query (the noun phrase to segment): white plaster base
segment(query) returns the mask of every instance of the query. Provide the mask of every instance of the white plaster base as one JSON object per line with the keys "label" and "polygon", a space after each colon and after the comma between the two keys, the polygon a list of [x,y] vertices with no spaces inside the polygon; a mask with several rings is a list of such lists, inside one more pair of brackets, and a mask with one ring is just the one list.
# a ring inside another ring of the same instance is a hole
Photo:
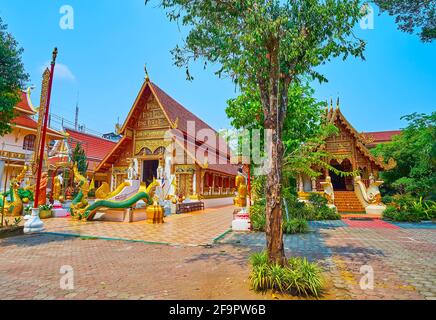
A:
{"label": "white plaster base", "polygon": [[232,222],[232,230],[235,231],[250,231],[251,229],[251,223],[249,215],[246,208],[243,208],[240,212],[236,214],[234,219]]}
{"label": "white plaster base", "polygon": [[29,219],[25,221],[24,228],[24,233],[27,234],[42,232],[44,229],[44,225],[42,221],[39,217],[39,209],[37,208],[33,208],[32,210],[32,214]]}
{"label": "white plaster base", "polygon": [[385,209],[386,211],[386,206],[384,205],[368,205],[365,209],[366,213],[369,214],[382,216],[382,215]]}
{"label": "white plaster base", "polygon": [[249,219],[240,219],[236,218],[236,219],[232,221],[232,230],[235,231],[250,231],[251,229],[251,224]]}
{"label": "white plaster base", "polygon": [[66,209],[60,208],[56,209],[54,209],[52,210],[53,214],[54,217],[58,218],[67,217],[69,216],[69,212]]}

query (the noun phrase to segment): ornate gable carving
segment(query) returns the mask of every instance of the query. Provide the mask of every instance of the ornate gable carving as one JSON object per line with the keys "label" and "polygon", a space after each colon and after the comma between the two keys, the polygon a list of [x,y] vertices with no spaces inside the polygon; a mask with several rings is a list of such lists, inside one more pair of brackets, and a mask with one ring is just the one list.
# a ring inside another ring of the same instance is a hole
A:
{"label": "ornate gable carving", "polygon": [[138,119],[136,125],[136,130],[143,130],[159,128],[170,127],[170,125],[164,113],[156,100],[152,95],[145,105],[145,107],[141,113],[139,114]]}

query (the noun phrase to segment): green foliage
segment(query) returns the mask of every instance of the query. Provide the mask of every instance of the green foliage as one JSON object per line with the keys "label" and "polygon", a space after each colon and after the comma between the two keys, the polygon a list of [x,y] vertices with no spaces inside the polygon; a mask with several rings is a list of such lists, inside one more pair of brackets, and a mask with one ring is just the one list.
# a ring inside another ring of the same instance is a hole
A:
{"label": "green foliage", "polygon": [[39,210],[44,211],[52,210],[53,209],[53,205],[51,204],[44,204],[46,205],[41,205],[39,206]]}
{"label": "green foliage", "polygon": [[[265,231],[266,223],[265,205],[265,201],[263,198],[262,200],[255,202],[255,204],[250,207],[250,214],[251,224],[253,231],[263,232]],[[304,218],[292,218],[288,220],[284,217],[282,225],[284,233],[289,234],[305,233],[309,232],[309,226],[307,222]]]}
{"label": "green foliage", "polygon": [[424,201],[422,197],[418,200],[409,194],[404,195],[397,195],[389,197],[384,198],[388,205],[386,209],[383,213],[383,218],[394,221],[400,221],[418,222],[424,220],[432,220],[436,219],[436,202],[428,200],[429,201]]}
{"label": "green foliage", "polygon": [[392,142],[378,145],[372,152],[377,156],[381,156],[387,159],[392,158],[397,162],[397,166],[393,169],[381,173],[381,179],[386,182],[382,188],[382,192],[389,194],[399,193],[402,194],[410,194],[417,198],[422,197],[425,199],[436,199],[436,136],[436,111],[429,115],[415,113],[401,118],[409,122],[408,126],[404,129],[400,135],[394,137]]}
{"label": "green foliage", "polygon": [[283,232],[286,234],[295,234],[308,233],[309,231],[309,226],[308,222],[304,219],[299,218],[301,219],[294,219],[286,220],[286,218],[283,222]]}
{"label": "green foliage", "polygon": [[266,191],[266,187],[265,189],[266,183],[266,177],[264,176],[256,176],[251,182],[251,188],[253,199],[254,200],[260,199],[265,197]]}
{"label": "green foliage", "polygon": [[87,157],[85,151],[82,146],[81,143],[77,143],[75,148],[73,152],[72,158],[73,162],[77,164],[78,172],[84,176],[86,176],[86,174],[88,167]]}
{"label": "green foliage", "polygon": [[320,267],[316,264],[310,263],[307,259],[303,258],[294,257],[288,260],[288,264],[281,266],[277,264],[270,264],[268,261],[268,254],[264,251],[251,255],[250,260],[252,270],[249,278],[252,289],[258,292],[264,292],[268,290],[275,292],[305,296],[313,296],[318,297],[322,294],[324,284]]}
{"label": "green foliage", "polygon": [[23,49],[18,47],[18,44],[11,34],[7,32],[7,25],[3,23],[2,19],[0,17],[0,101],[0,137],[11,131],[11,127],[10,124],[15,116],[14,107],[20,100],[19,90],[23,88],[25,83],[28,79],[28,75],[25,73],[24,66],[21,60]]}
{"label": "green foliage", "polygon": [[327,205],[328,202],[326,198],[321,195],[317,193],[311,193],[309,196],[309,202],[313,204],[315,208],[320,208]]}
{"label": "green foliage", "polygon": [[436,17],[436,6],[434,1],[422,1],[400,0],[374,0],[375,3],[379,5],[381,12],[386,12],[390,15],[396,17],[395,20],[398,25],[398,28],[403,31],[409,33],[414,33],[417,29],[423,42],[432,42],[436,37],[436,25],[435,21]]}
{"label": "green foliage", "polygon": [[265,207],[265,201],[266,200],[262,199],[260,200],[255,202],[250,208],[250,214],[251,226],[254,232],[255,231],[265,231],[266,222]]}
{"label": "green foliage", "polygon": [[[186,68],[188,79],[192,78],[189,72],[189,63],[200,59],[206,63],[217,64],[221,67],[215,74],[220,75],[228,75],[240,86],[247,84],[270,85],[266,82],[272,75],[280,80],[280,84],[290,83],[295,76],[307,73],[321,81],[326,79],[314,69],[332,57],[361,56],[366,43],[354,36],[353,28],[365,13],[361,11],[360,0],[319,1],[315,0],[294,0],[289,3],[277,0],[272,1],[256,0],[215,1],[207,0],[157,0],[167,12],[168,18],[172,21],[178,21],[189,28],[183,47],[177,46],[172,52],[177,66]],[[273,60],[281,61],[278,70],[272,70],[275,66]],[[146,0],[146,4],[152,1]]]}
{"label": "green foliage", "polygon": [[293,219],[303,219],[307,221],[332,220],[340,220],[341,216],[333,209],[328,207],[327,201],[324,197],[316,193],[310,195],[309,202],[305,202],[299,201],[298,197],[292,194],[286,197],[286,202],[288,205],[289,218]]}
{"label": "green foliage", "polygon": [[[293,0],[289,2],[278,0],[267,1],[261,0],[243,0],[223,1],[201,0],[159,0],[160,5],[165,9],[170,20],[178,21],[189,29],[182,47],[178,46],[172,51],[177,66],[186,68],[187,78],[192,79],[189,69],[190,62],[200,60],[219,67],[216,74],[229,76],[242,92],[258,91],[262,107],[259,116],[263,116],[263,128],[270,129],[275,138],[271,153],[271,173],[268,177],[268,186],[276,190],[266,193],[268,215],[272,214],[274,207],[281,216],[280,185],[282,181],[282,165],[284,150],[282,139],[286,121],[300,121],[298,104],[294,113],[288,113],[291,87],[305,76],[322,81],[326,81],[325,77],[317,71],[317,67],[334,57],[341,57],[345,60],[348,56],[363,57],[365,42],[355,36],[354,28],[359,20],[367,12],[362,12],[359,0],[340,0],[330,1],[308,0]],[[275,248],[269,252],[271,258],[279,262],[284,258],[280,249],[282,239],[275,238],[274,244]],[[273,219],[276,224],[280,223],[280,219]],[[277,236],[271,233],[268,240]],[[247,108],[256,108],[255,104]]]}

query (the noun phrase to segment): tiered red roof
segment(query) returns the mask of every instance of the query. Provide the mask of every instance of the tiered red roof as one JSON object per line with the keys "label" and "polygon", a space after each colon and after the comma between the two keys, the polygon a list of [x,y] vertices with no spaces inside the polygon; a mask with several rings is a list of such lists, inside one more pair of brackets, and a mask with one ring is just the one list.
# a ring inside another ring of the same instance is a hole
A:
{"label": "tiered red roof", "polygon": [[105,158],[106,155],[113,149],[116,144],[115,142],[93,135],[71,129],[68,128],[64,130],[69,134],[68,143],[71,150],[75,150],[74,149],[78,143],[81,143],[86,155],[89,160],[94,160],[98,162]]}
{"label": "tiered red roof", "polygon": [[179,103],[171,97],[159,87],[155,83],[151,82],[152,87],[158,99],[172,123],[174,123],[178,120],[178,124],[177,128],[183,132],[187,132],[187,121],[194,121],[196,125],[197,130],[204,129],[209,129],[215,131],[213,128],[206,123],[184,107]]}
{"label": "tiered red roof", "polygon": [[[12,124],[16,126],[32,130],[32,131],[36,131],[38,127],[38,123],[27,115],[20,115],[12,120]],[[58,138],[62,138],[63,136],[62,134],[50,128],[47,128],[47,134],[51,135]]]}

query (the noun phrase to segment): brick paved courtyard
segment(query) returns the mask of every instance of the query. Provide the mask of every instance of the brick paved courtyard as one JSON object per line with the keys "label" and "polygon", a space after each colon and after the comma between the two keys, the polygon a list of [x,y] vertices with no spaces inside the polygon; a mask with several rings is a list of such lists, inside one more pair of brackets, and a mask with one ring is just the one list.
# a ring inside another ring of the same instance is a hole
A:
{"label": "brick paved courtyard", "polygon": [[[123,238],[130,233],[130,238],[138,242],[66,236],[55,234],[43,234],[17,237],[0,240],[0,299],[272,299],[271,294],[257,294],[249,290],[247,276],[249,271],[247,260],[250,253],[261,250],[266,242],[262,233],[228,233],[217,241],[215,237],[228,229],[232,214],[225,207],[204,213],[168,218],[166,226],[160,226],[162,235],[150,232],[152,226],[143,224],[89,223],[78,227],[64,219],[47,221],[46,225],[49,232],[66,233],[73,231],[82,235],[112,238]],[[357,221],[342,221],[311,222],[312,233],[285,237],[286,254],[305,256],[313,261],[317,260],[325,271],[327,291],[323,299],[436,299],[436,229],[434,224],[391,224],[367,221],[361,224]],[[360,268],[365,265],[371,266],[374,271],[374,289],[362,290],[359,285],[361,277]],[[74,290],[64,290],[60,288],[61,266],[71,266],[74,271]],[[218,215],[225,219],[221,224],[211,223],[219,220]],[[165,242],[172,245],[153,244],[149,242]],[[111,233],[119,227],[118,234]]]}
{"label": "brick paved courtyard", "polygon": [[110,239],[138,241],[161,244],[180,245],[208,245],[213,244],[214,240],[230,230],[233,213],[233,206],[223,206],[225,207],[210,208],[203,211],[186,214],[176,215],[171,215],[165,218],[165,223],[160,225],[147,224],[145,221],[130,223],[96,221],[90,222],[74,221],[68,218],[45,220],[45,232],[57,235],[73,235],[85,237],[94,237],[106,239]]}

